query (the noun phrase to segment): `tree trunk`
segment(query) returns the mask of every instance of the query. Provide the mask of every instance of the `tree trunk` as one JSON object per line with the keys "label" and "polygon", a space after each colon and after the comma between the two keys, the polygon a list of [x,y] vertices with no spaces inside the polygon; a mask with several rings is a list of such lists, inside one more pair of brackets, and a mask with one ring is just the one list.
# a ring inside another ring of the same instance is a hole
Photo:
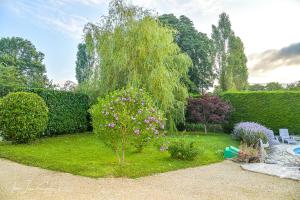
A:
{"label": "tree trunk", "polygon": [[124,165],[125,161],[125,144],[123,141],[122,146],[122,163],[120,164]]}
{"label": "tree trunk", "polygon": [[207,126],[208,125],[204,124],[205,134],[207,134]]}
{"label": "tree trunk", "polygon": [[115,151],[118,161],[118,163],[121,164],[121,159],[118,151],[117,150]]}

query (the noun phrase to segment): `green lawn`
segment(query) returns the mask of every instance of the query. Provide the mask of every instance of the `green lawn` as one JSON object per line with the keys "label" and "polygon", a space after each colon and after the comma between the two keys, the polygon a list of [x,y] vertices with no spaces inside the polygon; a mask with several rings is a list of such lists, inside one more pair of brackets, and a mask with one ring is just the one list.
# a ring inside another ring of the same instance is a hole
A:
{"label": "green lawn", "polygon": [[[95,135],[89,133],[68,135],[42,139],[28,145],[13,145],[0,142],[0,157],[28,165],[59,171],[68,172],[73,174],[91,177],[108,177],[117,176],[138,177],[183,168],[198,166],[216,162],[223,160],[222,153],[225,146],[232,145],[238,146],[238,142],[231,139],[229,135],[223,134],[213,134],[187,135],[183,137],[186,140],[195,141],[197,147],[205,150],[193,161],[182,161],[170,159],[168,152],[161,152],[153,145],[149,145],[142,153],[138,153],[128,150],[126,157],[126,166],[122,168],[119,167],[116,159],[112,151],[103,144]],[[169,136],[168,139],[172,140],[181,136]]]}

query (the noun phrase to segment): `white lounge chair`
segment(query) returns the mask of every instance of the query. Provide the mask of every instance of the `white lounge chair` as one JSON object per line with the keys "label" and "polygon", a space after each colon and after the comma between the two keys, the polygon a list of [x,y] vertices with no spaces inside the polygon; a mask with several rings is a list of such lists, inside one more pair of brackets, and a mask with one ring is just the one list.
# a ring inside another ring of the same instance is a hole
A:
{"label": "white lounge chair", "polygon": [[288,129],[279,129],[279,133],[280,139],[284,144],[285,142],[289,144],[296,144],[296,140],[291,136],[289,134]]}
{"label": "white lounge chair", "polygon": [[280,144],[279,137],[274,135],[274,132],[271,130],[266,133],[266,134],[268,138],[268,142],[270,146],[276,145]]}

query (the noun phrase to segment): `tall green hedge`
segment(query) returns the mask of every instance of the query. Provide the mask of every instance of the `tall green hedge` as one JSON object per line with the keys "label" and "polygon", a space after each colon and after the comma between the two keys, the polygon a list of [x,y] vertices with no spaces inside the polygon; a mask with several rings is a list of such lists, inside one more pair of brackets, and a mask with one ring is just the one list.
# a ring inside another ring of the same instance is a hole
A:
{"label": "tall green hedge", "polygon": [[52,135],[68,133],[72,133],[86,131],[89,126],[88,114],[87,110],[89,109],[89,99],[86,95],[78,93],[62,91],[42,89],[12,88],[0,85],[0,97],[4,96],[10,92],[17,91],[21,91],[32,92],[37,94],[43,98],[47,105],[49,109],[49,119],[47,128],[45,132],[48,135]]}
{"label": "tall green hedge", "polygon": [[232,106],[234,110],[230,115],[229,124],[224,128],[228,131],[231,131],[235,123],[244,121],[248,121],[257,122],[271,129],[277,134],[280,128],[288,128],[290,133],[295,134],[300,134],[300,92],[290,91],[278,91],[266,92],[260,91],[262,92],[228,92],[221,94],[222,98],[229,102]]}

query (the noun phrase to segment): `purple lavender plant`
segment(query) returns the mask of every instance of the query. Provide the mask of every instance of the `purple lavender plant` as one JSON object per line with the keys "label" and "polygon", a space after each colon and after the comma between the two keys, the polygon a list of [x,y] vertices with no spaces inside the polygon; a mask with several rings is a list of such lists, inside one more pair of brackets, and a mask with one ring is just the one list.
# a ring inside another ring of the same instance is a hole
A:
{"label": "purple lavender plant", "polygon": [[254,122],[241,122],[237,124],[236,124],[233,131],[233,136],[235,136],[237,138],[242,139],[247,137],[250,140],[254,141],[258,134],[262,134],[267,138],[267,142],[268,140],[270,146],[278,144],[278,142],[275,138],[274,133],[273,131],[269,129],[264,126]]}

